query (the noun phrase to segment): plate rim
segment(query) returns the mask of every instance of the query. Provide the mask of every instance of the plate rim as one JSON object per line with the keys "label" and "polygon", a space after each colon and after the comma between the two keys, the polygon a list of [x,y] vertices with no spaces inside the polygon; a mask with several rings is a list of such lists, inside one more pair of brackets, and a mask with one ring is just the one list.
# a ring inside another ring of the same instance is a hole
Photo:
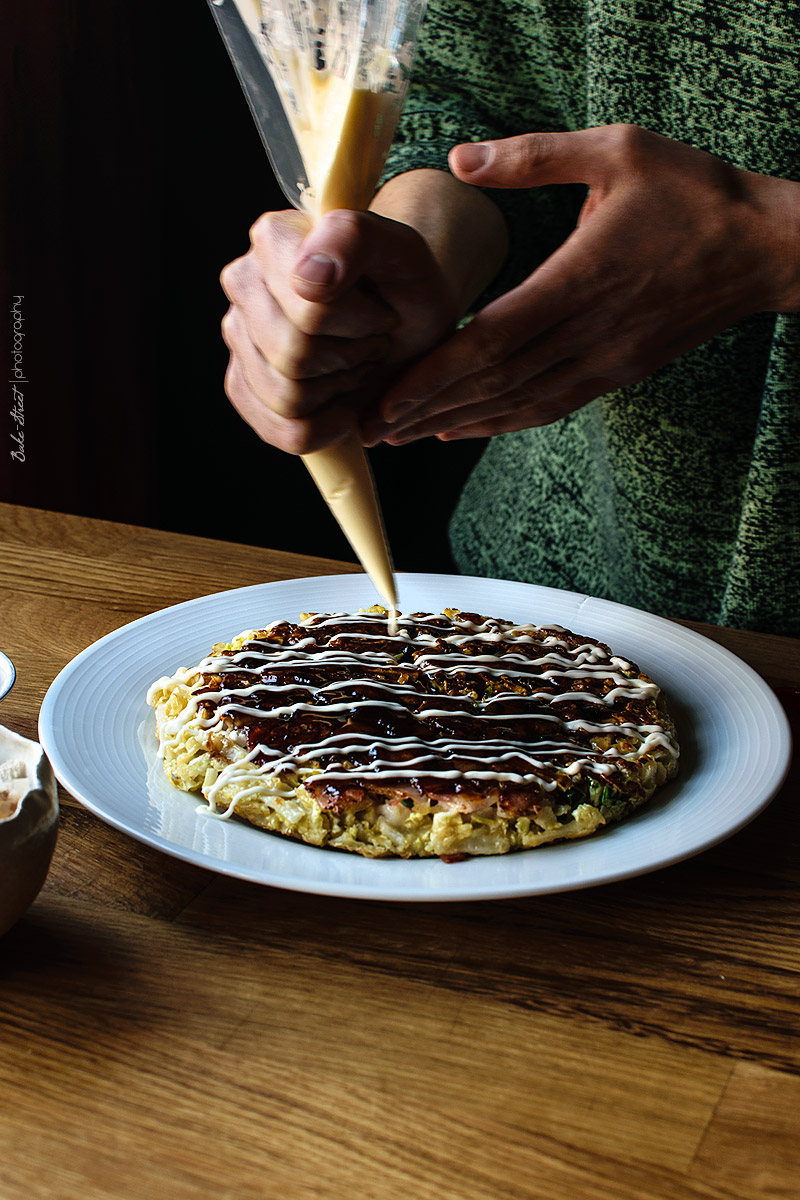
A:
{"label": "plate rim", "polygon": [[[287,584],[334,587],[341,582],[368,584],[368,576],[354,572],[342,574],[292,577],[211,592],[160,608],[120,625],[79,651],[54,677],[41,704],[38,722],[39,738],[60,782],[81,804],[101,820],[138,841],[178,859],[222,875],[286,890],[333,897],[396,902],[456,902],[517,898],[577,890],[620,881],[656,871],[695,856],[739,832],[768,806],[782,787],[792,760],[791,726],[776,694],[757,671],[732,651],[695,630],[654,613],[600,597],[513,580],[440,573],[398,573],[399,579],[418,586],[428,583],[514,587],[577,602],[576,616],[589,601],[618,615],[626,613],[678,633],[681,642],[697,641],[737,672],[743,672],[760,695],[763,715],[774,722],[777,739],[773,775],[762,796],[722,833],[712,833],[686,850],[678,850],[654,863],[630,866],[610,860],[609,869],[587,880],[578,878],[555,887],[536,888],[527,883],[476,891],[473,885],[441,892],[425,888],[396,890],[389,880],[387,888],[376,888],[367,881],[364,885],[299,878],[279,878],[239,862],[231,862],[170,841],[159,834],[138,827],[85,794],[86,790],[73,776],[51,734],[53,717],[60,694],[84,663],[107,644],[133,635],[141,627],[179,611],[186,612],[214,601],[223,603]],[[402,863],[408,860],[371,860],[348,854],[352,863]],[[302,850],[327,855],[333,850],[293,843]],[[572,844],[561,843],[543,850],[558,851]],[[253,830],[256,836],[264,837],[263,831]],[[602,631],[588,636],[604,637]]]}

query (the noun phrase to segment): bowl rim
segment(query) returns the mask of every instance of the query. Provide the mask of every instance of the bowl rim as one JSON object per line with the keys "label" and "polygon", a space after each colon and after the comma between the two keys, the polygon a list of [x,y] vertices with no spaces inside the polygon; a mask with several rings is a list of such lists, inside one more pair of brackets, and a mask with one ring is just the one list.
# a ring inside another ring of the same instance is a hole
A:
{"label": "bowl rim", "polygon": [[9,692],[13,686],[16,679],[16,669],[14,663],[4,652],[0,651],[0,700],[4,698]]}

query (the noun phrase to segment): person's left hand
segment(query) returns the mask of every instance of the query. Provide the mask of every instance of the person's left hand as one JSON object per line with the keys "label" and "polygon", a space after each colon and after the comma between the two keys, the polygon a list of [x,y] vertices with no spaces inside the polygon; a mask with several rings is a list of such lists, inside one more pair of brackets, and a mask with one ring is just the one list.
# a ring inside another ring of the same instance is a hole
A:
{"label": "person's left hand", "polygon": [[451,153],[451,169],[461,180],[483,187],[519,187],[581,182],[591,187],[575,231],[553,255],[516,288],[489,304],[465,327],[419,361],[385,396],[379,414],[363,427],[365,441],[397,444],[434,434],[443,439],[487,436],[550,423],[605,393],[640,380],[748,314],[763,310],[784,311],[800,307],[800,184],[735,169],[714,156],[633,126],[607,126],[575,132],[527,135],[489,143],[456,147]]}

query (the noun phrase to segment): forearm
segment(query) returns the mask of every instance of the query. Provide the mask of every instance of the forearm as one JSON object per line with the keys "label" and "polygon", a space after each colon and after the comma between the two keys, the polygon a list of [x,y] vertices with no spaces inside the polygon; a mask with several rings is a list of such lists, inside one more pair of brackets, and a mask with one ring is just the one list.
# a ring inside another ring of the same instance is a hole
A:
{"label": "forearm", "polygon": [[372,211],[412,227],[425,239],[451,287],[462,315],[498,274],[508,254],[509,239],[505,221],[497,206],[481,191],[456,179],[446,171],[425,168],[395,176],[380,189],[370,206]]}

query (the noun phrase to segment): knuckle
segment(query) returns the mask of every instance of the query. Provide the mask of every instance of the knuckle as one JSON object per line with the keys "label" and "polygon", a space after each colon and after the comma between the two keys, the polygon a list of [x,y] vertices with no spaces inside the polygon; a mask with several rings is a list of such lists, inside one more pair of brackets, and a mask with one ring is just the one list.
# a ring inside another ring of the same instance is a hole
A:
{"label": "knuckle", "polygon": [[327,214],[325,219],[330,226],[336,229],[338,236],[348,243],[356,242],[361,235],[365,220],[371,214],[364,214],[355,210],[337,209]]}
{"label": "knuckle", "polygon": [[296,381],[302,380],[310,377],[317,373],[315,369],[316,365],[315,361],[313,340],[297,332],[286,340],[275,352],[272,364],[274,368],[280,375],[289,380]]}
{"label": "knuckle", "polygon": [[239,302],[247,290],[247,282],[250,272],[250,265],[245,255],[234,260],[223,268],[220,274],[220,283],[225,294],[232,303]]}
{"label": "knuckle", "polygon": [[529,167],[533,168],[550,159],[557,152],[557,142],[555,136],[550,133],[545,132],[525,135],[520,138],[522,157],[525,164]]}
{"label": "knuckle", "polygon": [[493,367],[481,373],[474,381],[474,399],[479,401],[488,400],[501,396],[513,389],[518,383],[515,374],[508,364],[503,363]]}
{"label": "knuckle", "polygon": [[295,327],[269,354],[270,365],[280,376],[297,384],[322,379],[361,365],[357,347],[342,339],[329,339],[306,335]]}
{"label": "knuckle", "polygon": [[294,316],[294,323],[299,333],[307,339],[317,338],[324,335],[331,318],[331,308],[327,306],[309,301],[299,305]]}
{"label": "knuckle", "polygon": [[255,247],[261,247],[270,243],[273,237],[277,213],[265,212],[259,216],[250,228],[249,232],[250,242]]}
{"label": "knuckle", "polygon": [[230,401],[235,405],[241,399],[244,387],[244,379],[240,366],[235,360],[231,359],[225,374],[224,381],[224,387],[225,393]]}
{"label": "knuckle", "polygon": [[221,320],[221,328],[223,340],[230,350],[233,350],[238,341],[239,322],[237,311],[231,306]]}
{"label": "knuckle", "polygon": [[637,125],[629,123],[618,123],[606,127],[606,137],[610,149],[622,164],[634,164],[640,161],[646,149],[650,136],[648,131]]}
{"label": "knuckle", "polygon": [[308,389],[303,387],[303,382],[283,375],[278,375],[273,381],[270,391],[269,406],[276,414],[290,421],[296,420],[308,410],[309,404]]}
{"label": "knuckle", "polygon": [[511,355],[517,349],[515,336],[501,322],[490,327],[479,324],[477,320],[472,325],[478,327],[473,329],[474,339],[473,343],[475,359],[480,369],[485,371],[500,367]]}
{"label": "knuckle", "polygon": [[318,448],[318,441],[310,424],[303,421],[297,421],[288,426],[283,433],[282,448],[288,453],[298,456],[303,456]]}
{"label": "knuckle", "polygon": [[250,228],[249,235],[253,252],[257,255],[269,255],[279,252],[281,247],[285,248],[298,242],[308,233],[311,227],[309,219],[299,212],[282,210],[262,213]]}

